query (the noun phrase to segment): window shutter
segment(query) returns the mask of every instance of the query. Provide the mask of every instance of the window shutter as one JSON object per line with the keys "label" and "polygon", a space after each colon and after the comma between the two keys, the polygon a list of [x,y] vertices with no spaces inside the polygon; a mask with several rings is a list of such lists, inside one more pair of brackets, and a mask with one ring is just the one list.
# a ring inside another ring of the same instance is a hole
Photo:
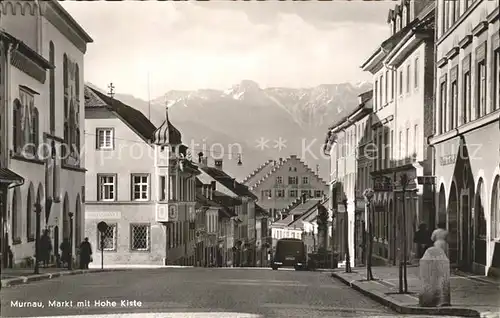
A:
{"label": "window shutter", "polygon": [[95,149],[99,149],[99,129],[96,128],[96,135],[95,133],[96,140]]}

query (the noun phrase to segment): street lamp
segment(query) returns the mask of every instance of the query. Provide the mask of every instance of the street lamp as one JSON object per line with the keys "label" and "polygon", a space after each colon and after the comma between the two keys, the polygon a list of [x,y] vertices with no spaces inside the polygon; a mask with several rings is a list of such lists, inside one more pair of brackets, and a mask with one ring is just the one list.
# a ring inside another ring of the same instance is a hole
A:
{"label": "street lamp", "polygon": [[70,270],[72,269],[73,255],[72,250],[73,252],[73,219],[74,213],[70,212],[68,213],[70,225],[70,247],[69,252],[70,250],[69,256],[68,269]]}
{"label": "street lamp", "polygon": [[42,207],[41,206],[38,202],[34,204],[36,219],[35,248],[35,261],[34,274],[39,274],[40,251],[40,244],[41,216]]}
{"label": "street lamp", "polygon": [[347,197],[342,200],[345,210],[345,221],[344,223],[345,241],[344,245],[346,250],[345,258],[346,256],[346,268],[345,266],[346,273],[350,273],[351,271],[350,260],[349,241],[348,243],[349,236],[349,232],[348,234],[349,228],[349,218],[347,209],[348,203]]}
{"label": "street lamp", "polygon": [[[400,177],[400,182],[402,189],[402,224],[403,228],[402,232],[403,256],[402,260],[400,260],[399,273],[399,293],[408,293],[407,272],[407,244],[406,221],[406,209],[405,198],[406,188],[408,184],[409,180],[407,174],[403,173]],[[400,229],[401,232],[401,226]]]}
{"label": "street lamp", "polygon": [[374,196],[374,190],[368,187],[363,193],[365,200],[367,216],[368,242],[368,248],[366,264],[367,272],[367,280],[373,280],[372,267],[372,247],[373,243],[372,220],[372,200]]}

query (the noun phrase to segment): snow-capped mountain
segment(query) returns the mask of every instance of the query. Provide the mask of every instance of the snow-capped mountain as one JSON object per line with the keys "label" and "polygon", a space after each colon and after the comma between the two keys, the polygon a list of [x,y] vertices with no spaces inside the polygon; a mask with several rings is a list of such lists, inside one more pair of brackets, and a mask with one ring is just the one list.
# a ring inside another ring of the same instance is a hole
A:
{"label": "snow-capped mountain", "polygon": [[[326,179],[328,175],[328,160],[321,155],[321,148],[328,126],[339,120],[356,107],[359,94],[372,88],[370,83],[356,83],[326,84],[308,88],[291,88],[281,87],[263,88],[253,81],[245,80],[224,90],[204,89],[190,91],[170,90],[165,94],[151,101],[150,108],[148,102],[129,95],[116,94],[115,98],[143,112],[156,125],[160,125],[164,119],[164,107],[169,106],[169,116],[172,123],[178,127],[183,136],[183,142],[188,145],[197,144],[196,154],[199,150],[213,154],[223,152],[225,169],[236,178],[242,179],[263,161],[295,154],[304,159],[314,171],[320,164],[320,172]],[[242,153],[244,166],[236,166],[236,153]],[[279,147],[277,140],[285,140],[286,147]],[[311,153],[306,149],[309,144]]]}

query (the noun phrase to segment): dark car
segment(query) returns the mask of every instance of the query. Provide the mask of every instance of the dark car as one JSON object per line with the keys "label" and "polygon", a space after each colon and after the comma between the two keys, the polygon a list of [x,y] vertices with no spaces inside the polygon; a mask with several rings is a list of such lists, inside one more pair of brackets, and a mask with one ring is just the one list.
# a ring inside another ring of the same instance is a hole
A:
{"label": "dark car", "polygon": [[271,266],[273,270],[277,270],[280,267],[293,267],[298,270],[306,268],[307,263],[307,259],[305,247],[304,242],[298,239],[287,238],[285,239],[280,239],[277,243],[276,248],[272,262]]}

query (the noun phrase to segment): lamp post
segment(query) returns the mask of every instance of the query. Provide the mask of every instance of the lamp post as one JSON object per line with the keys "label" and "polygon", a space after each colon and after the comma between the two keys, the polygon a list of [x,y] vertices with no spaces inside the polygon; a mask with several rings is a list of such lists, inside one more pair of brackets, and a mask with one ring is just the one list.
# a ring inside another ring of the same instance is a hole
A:
{"label": "lamp post", "polygon": [[36,218],[35,239],[35,259],[34,274],[39,274],[40,251],[40,241],[41,219],[41,215],[42,207],[41,206],[38,202],[34,204]]}
{"label": "lamp post", "polygon": [[70,228],[70,238],[69,242],[70,244],[69,253],[68,270],[70,270],[72,269],[73,257],[73,219],[74,213],[70,212],[68,214],[69,218]]}
{"label": "lamp post", "polygon": [[402,189],[402,229],[400,226],[400,231],[402,230],[403,257],[400,261],[399,272],[399,293],[408,293],[407,272],[407,244],[406,221],[406,203],[405,205],[406,188],[408,184],[408,178],[407,174],[403,173],[400,177],[400,182]]}
{"label": "lamp post", "polygon": [[367,216],[367,224],[368,244],[368,248],[366,264],[367,272],[367,280],[373,280],[372,267],[372,247],[373,243],[372,222],[372,201],[374,194],[373,189],[369,188],[364,191],[363,195],[365,199],[366,208]]}
{"label": "lamp post", "polygon": [[349,218],[347,209],[348,203],[348,202],[347,198],[344,198],[342,202],[344,206],[345,210],[345,220],[344,224],[345,240],[344,244],[346,251],[345,258],[346,256],[346,268],[345,266],[346,273],[350,273],[351,271],[350,259],[349,242],[349,232],[348,234],[349,228]]}

